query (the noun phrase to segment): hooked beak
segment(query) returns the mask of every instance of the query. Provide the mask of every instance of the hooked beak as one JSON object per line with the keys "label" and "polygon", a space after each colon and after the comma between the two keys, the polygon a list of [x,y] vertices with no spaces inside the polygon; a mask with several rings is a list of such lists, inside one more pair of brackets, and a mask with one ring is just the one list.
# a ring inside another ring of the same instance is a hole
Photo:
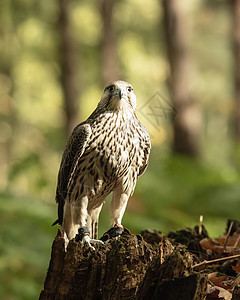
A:
{"label": "hooked beak", "polygon": [[117,92],[117,96],[118,94],[120,101],[122,97],[122,93],[120,88]]}

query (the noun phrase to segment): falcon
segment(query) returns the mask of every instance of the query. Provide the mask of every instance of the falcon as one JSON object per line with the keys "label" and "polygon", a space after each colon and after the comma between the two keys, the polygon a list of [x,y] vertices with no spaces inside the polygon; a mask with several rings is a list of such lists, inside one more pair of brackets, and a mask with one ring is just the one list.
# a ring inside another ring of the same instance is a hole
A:
{"label": "falcon", "polygon": [[112,228],[108,231],[116,235],[122,232],[123,227],[121,223],[127,204],[129,197],[133,194],[138,176],[143,174],[147,167],[148,163],[151,145],[149,135],[147,131],[137,118],[135,113],[137,105],[135,96],[132,85],[123,81],[114,81],[107,85],[100,100],[97,107],[87,120],[81,123],[75,127],[69,139],[63,154],[58,176],[56,195],[56,201],[58,205],[58,220],[52,225],[61,224],[66,244],[72,239],[80,240],[83,244],[87,244],[92,248],[94,243],[104,243],[97,239],[99,215],[106,196],[112,192],[112,198],[110,207]]}

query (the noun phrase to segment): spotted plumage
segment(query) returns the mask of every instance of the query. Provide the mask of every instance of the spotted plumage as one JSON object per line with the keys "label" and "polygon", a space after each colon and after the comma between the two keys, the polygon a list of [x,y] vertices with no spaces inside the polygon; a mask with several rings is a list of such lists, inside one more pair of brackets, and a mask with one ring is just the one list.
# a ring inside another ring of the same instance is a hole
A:
{"label": "spotted plumage", "polygon": [[136,107],[136,97],[130,84],[123,81],[115,81],[107,86],[97,107],[87,120],[76,126],[68,142],[63,155],[58,176],[58,182],[56,194],[56,201],[58,204],[58,220],[54,223],[59,223],[62,227],[66,240],[69,240],[75,237],[79,228],[88,227],[92,240],[88,235],[84,236],[83,241],[89,244],[97,238],[98,219],[104,200],[109,193],[113,192],[111,207],[112,223],[121,226],[121,221],[129,198],[133,193],[136,183],[138,177],[143,174],[147,166],[150,152],[150,139],[147,131],[141,124],[135,115]]}

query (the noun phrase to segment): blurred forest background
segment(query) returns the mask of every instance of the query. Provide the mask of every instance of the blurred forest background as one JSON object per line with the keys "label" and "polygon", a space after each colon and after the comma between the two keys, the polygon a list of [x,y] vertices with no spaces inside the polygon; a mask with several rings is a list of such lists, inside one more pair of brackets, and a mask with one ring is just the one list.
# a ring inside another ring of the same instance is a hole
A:
{"label": "blurred forest background", "polygon": [[[68,136],[74,125],[88,117],[99,101],[106,82],[119,78],[130,82],[134,87],[138,100],[138,117],[151,134],[152,150],[149,166],[144,176],[139,179],[134,196],[130,200],[122,223],[130,230],[137,233],[146,228],[157,229],[166,233],[183,227],[197,225],[200,214],[204,216],[204,224],[213,237],[223,232],[227,218],[239,218],[240,204],[240,149],[240,0],[187,0],[183,1],[173,0],[124,0],[120,1],[104,0],[61,0],[55,1],[9,0],[0,2],[0,170],[0,299],[37,299],[42,287],[50,256],[51,244],[58,228],[50,225],[57,219],[57,208],[54,201],[57,175],[61,157]],[[109,228],[108,200],[100,217],[100,234]]]}

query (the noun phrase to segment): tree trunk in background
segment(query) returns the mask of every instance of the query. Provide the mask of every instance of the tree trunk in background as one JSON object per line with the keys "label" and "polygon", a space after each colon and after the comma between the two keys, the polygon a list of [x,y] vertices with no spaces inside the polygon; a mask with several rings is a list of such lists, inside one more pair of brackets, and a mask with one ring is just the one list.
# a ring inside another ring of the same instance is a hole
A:
{"label": "tree trunk in background", "polygon": [[233,46],[234,54],[235,62],[234,60],[235,72],[235,95],[236,102],[235,129],[235,134],[236,138],[240,143],[240,0],[232,0],[233,21]]}
{"label": "tree trunk in background", "polygon": [[170,80],[170,94],[173,105],[177,112],[173,122],[174,134],[173,151],[177,153],[183,154],[194,157],[199,154],[200,122],[200,114],[194,98],[191,94],[191,89],[190,91],[192,77],[191,70],[191,61],[188,44],[189,44],[189,31],[190,27],[188,23],[187,6],[190,5],[189,1],[169,0],[163,0],[164,16],[164,20],[167,48],[171,71]]}
{"label": "tree trunk in background", "polygon": [[119,68],[117,48],[117,39],[113,23],[113,12],[116,1],[110,0],[102,0],[100,10],[102,18],[103,25],[102,36],[102,73],[104,84],[105,84],[111,81],[119,79]]}
{"label": "tree trunk in background", "polygon": [[67,120],[66,121],[66,126],[67,134],[69,135],[74,127],[78,122],[78,109],[79,89],[79,85],[77,73],[77,59],[75,50],[74,45],[74,41],[71,32],[69,21],[68,5],[71,0],[59,0],[59,23],[60,43],[61,61],[62,81],[62,85],[64,96],[65,107]]}

